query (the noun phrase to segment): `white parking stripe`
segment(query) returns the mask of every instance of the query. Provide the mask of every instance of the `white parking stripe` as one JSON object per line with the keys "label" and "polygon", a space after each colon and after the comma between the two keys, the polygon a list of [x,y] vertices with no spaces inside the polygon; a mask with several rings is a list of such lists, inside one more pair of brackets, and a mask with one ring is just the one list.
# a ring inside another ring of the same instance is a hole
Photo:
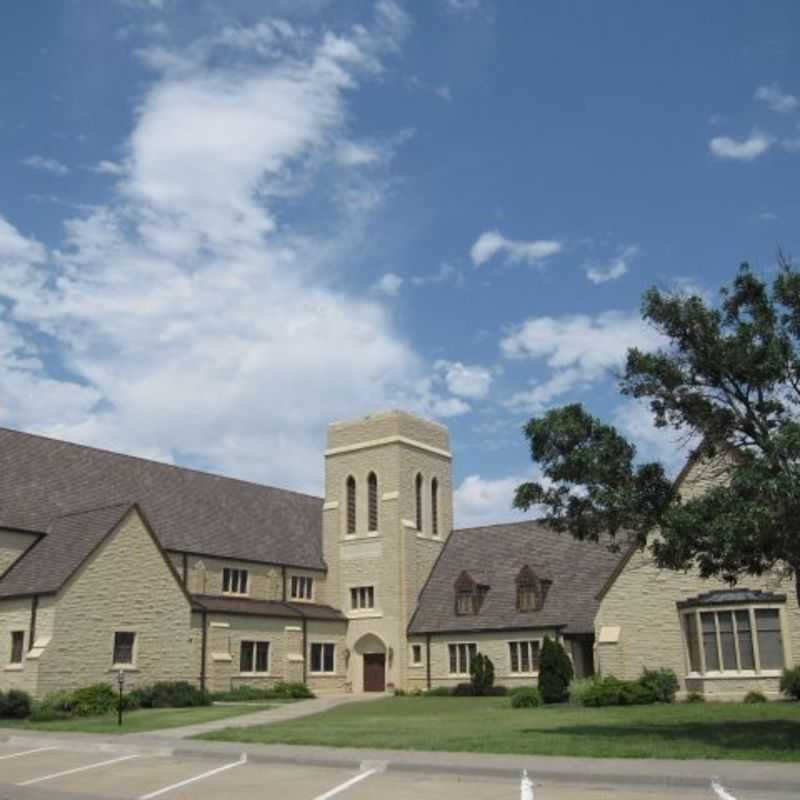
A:
{"label": "white parking stripe", "polygon": [[382,771],[381,768],[373,768],[366,771],[362,772],[345,782],[323,794],[316,797],[314,800],[326,800],[344,791],[352,786],[378,772]]}
{"label": "white parking stripe", "polygon": [[47,775],[25,781],[18,784],[20,786],[25,786],[34,784],[64,776],[89,770],[136,758],[138,758],[139,754],[133,754],[104,761]]}
{"label": "white parking stripe", "polygon": [[59,748],[53,747],[42,747],[34,749],[11,754],[5,755],[0,756],[0,760],[4,760],[47,751],[51,751]]}
{"label": "white parking stripe", "polygon": [[247,756],[244,752],[238,761],[227,764],[182,781],[141,796],[138,800],[151,800],[151,798],[155,798],[174,790],[209,777],[227,770],[243,765],[247,763]]}

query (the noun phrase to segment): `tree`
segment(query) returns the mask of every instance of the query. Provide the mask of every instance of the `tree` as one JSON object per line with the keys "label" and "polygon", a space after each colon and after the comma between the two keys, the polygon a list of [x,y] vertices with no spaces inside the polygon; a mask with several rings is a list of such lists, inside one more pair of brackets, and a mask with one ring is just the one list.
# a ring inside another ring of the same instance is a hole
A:
{"label": "tree", "polygon": [[482,695],[494,685],[494,667],[493,663],[489,657],[479,652],[472,657],[470,664],[470,675],[473,691],[476,696]]}
{"label": "tree", "polygon": [[[672,428],[698,444],[693,455],[720,469],[713,486],[699,496],[683,497],[660,462],[636,464],[636,449],[613,426],[603,423],[577,404],[554,409],[525,425],[532,458],[541,465],[545,481],[518,486],[513,505],[524,510],[541,504],[551,525],[580,539],[599,540],[607,534],[618,547],[622,540],[650,548],[658,566],[679,570],[696,567],[704,578],[715,576],[734,582],[742,576],[782,570],[793,577],[800,602],[800,308],[800,275],[786,258],[779,256],[779,271],[770,286],[743,264],[732,283],[722,288],[718,307],[699,297],[667,293],[653,287],[643,296],[642,315],[664,337],[665,345],[653,353],[631,348],[619,384],[623,395],[648,401],[657,427]],[[647,538],[656,526],[662,535]]]}
{"label": "tree", "polygon": [[538,682],[538,687],[544,703],[557,703],[567,701],[569,693],[568,689],[574,674],[572,664],[562,645],[549,637],[545,636],[542,647],[540,658]]}

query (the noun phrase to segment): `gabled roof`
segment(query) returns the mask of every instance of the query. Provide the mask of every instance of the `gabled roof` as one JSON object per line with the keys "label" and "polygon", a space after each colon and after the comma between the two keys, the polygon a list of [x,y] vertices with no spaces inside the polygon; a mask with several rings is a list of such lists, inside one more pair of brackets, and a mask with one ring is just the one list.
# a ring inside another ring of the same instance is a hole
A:
{"label": "gabled roof", "polygon": [[42,537],[0,577],[0,598],[23,595],[56,593],[85,560],[116,527],[132,506],[127,502],[66,515],[56,519],[48,529],[48,534]]}
{"label": "gabled roof", "polygon": [[321,541],[322,499],[297,493],[6,429],[0,427],[0,527],[45,532],[55,519],[79,509],[137,502],[153,526],[162,548],[227,558],[265,562],[324,570]]}
{"label": "gabled roof", "polygon": [[[594,598],[621,556],[609,551],[606,543],[579,542],[567,533],[558,533],[540,521],[530,521],[454,531],[448,539],[419,598],[418,606],[409,626],[410,634],[552,627],[563,627],[565,633],[591,633],[599,602]],[[490,586],[477,615],[459,615],[455,613],[454,588],[462,571],[483,576],[481,582]],[[541,610],[520,612],[516,606],[517,577],[526,565],[542,580],[553,581]]]}

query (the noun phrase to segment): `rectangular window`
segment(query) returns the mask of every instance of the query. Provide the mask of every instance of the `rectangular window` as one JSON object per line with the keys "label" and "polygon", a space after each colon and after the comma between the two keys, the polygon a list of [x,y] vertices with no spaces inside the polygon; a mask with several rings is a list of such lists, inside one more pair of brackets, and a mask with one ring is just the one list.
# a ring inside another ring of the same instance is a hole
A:
{"label": "rectangular window", "polygon": [[465,675],[469,674],[469,668],[471,660],[477,652],[477,645],[473,643],[448,644],[449,652],[450,674],[455,675]]}
{"label": "rectangular window", "polygon": [[509,642],[510,666],[511,673],[527,673],[531,674],[538,673],[539,668],[540,646],[540,642],[536,640],[530,641]]}
{"label": "rectangular window", "polygon": [[310,671],[314,673],[335,673],[335,645],[332,643],[312,643],[310,649],[310,658],[311,664]]}
{"label": "rectangular window", "polygon": [[291,590],[290,594],[292,600],[313,600],[313,578],[306,576],[291,576]]}
{"label": "rectangular window", "polygon": [[365,586],[363,587],[354,587],[350,588],[351,607],[354,610],[374,609],[374,586]]}
{"label": "rectangular window", "polygon": [[116,632],[114,636],[113,659],[113,664],[118,665],[133,665],[135,633],[131,632]]}
{"label": "rectangular window", "polygon": [[223,593],[247,595],[248,583],[248,571],[244,569],[223,568]]}
{"label": "rectangular window", "polygon": [[702,665],[700,657],[700,648],[698,636],[696,616],[693,612],[684,617],[685,631],[691,671],[696,672],[702,672]]}
{"label": "rectangular window", "polygon": [[10,663],[15,664],[19,664],[23,662],[24,643],[25,631],[13,631],[11,634],[11,650]]}
{"label": "rectangular window", "polygon": [[240,673],[267,673],[269,670],[269,642],[259,641],[260,642],[246,641],[242,641],[240,647]]}
{"label": "rectangular window", "polygon": [[423,661],[422,652],[422,645],[418,644],[413,644],[411,650],[411,665],[417,666],[422,665]]}
{"label": "rectangular window", "polygon": [[779,670],[785,667],[779,612],[777,609],[757,609],[755,613],[760,661],[760,669],[765,670]]}

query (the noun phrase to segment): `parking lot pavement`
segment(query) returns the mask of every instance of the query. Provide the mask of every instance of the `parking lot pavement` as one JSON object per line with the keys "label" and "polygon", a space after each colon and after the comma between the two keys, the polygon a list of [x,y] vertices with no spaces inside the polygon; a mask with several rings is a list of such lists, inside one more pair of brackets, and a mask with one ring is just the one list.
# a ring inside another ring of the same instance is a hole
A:
{"label": "parking lot pavement", "polygon": [[[0,744],[0,800],[199,800],[219,800],[223,798],[299,800],[407,800],[517,800],[520,796],[520,777],[512,774],[490,776],[452,772],[426,772],[379,762],[363,762],[360,767],[349,764],[314,765],[259,760],[255,754],[251,760],[243,753],[183,754],[143,747],[87,745],[70,747],[69,743],[38,743],[17,740]],[[716,800],[710,788],[621,786],[602,781],[571,784],[548,780],[538,781],[533,774],[536,800]],[[741,792],[729,786],[736,800],[797,800],[797,793]]]}

